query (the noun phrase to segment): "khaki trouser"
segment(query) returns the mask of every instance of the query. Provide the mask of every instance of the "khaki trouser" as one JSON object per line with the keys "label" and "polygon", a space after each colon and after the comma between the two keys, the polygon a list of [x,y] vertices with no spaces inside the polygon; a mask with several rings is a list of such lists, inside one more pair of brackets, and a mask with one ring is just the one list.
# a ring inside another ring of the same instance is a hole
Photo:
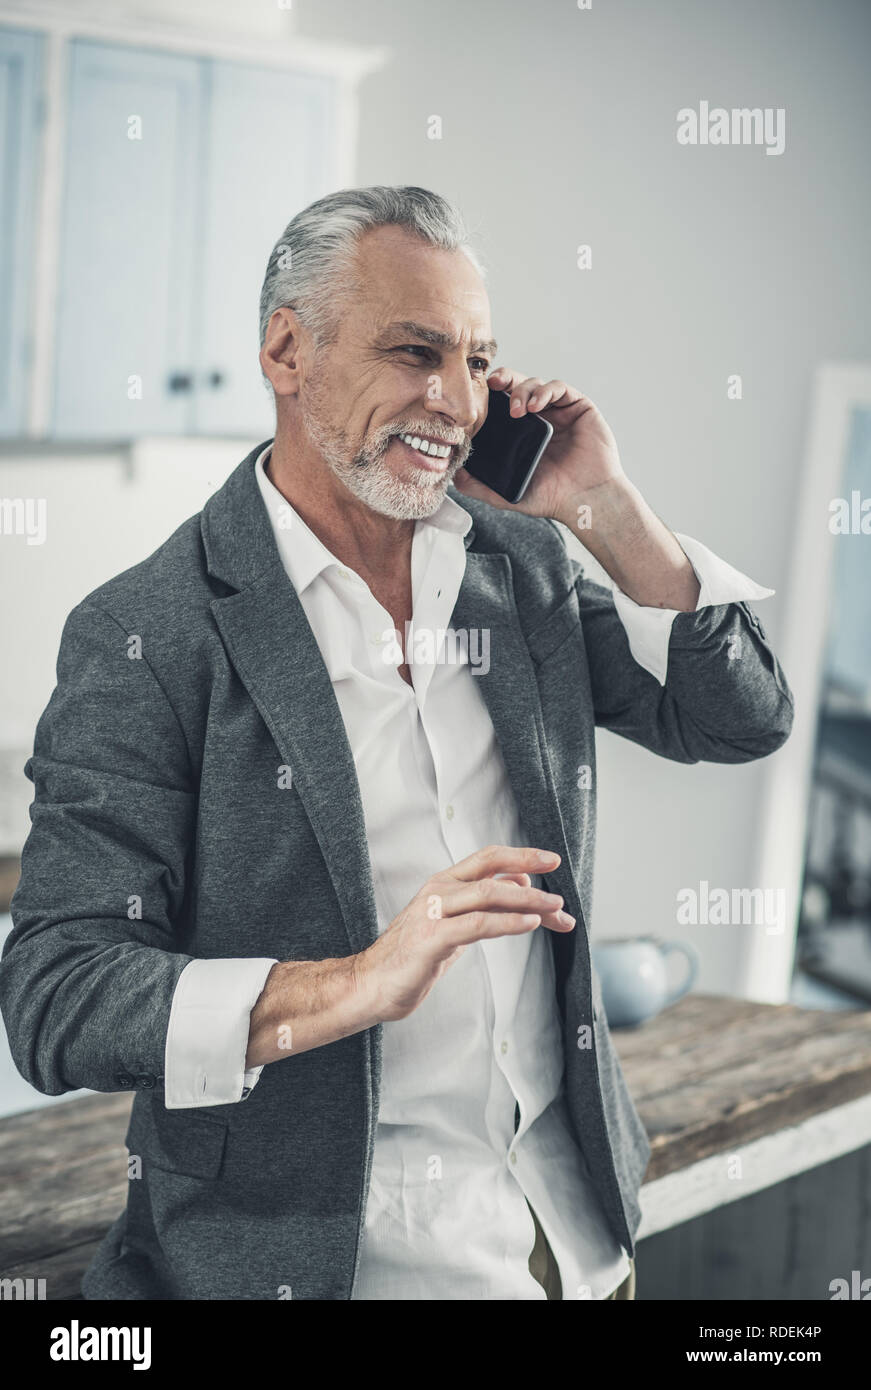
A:
{"label": "khaki trouser", "polygon": [[[535,1228],[535,1242],[529,1258],[529,1268],[532,1275],[544,1288],[549,1301],[562,1300],[561,1282],[556,1261],[534,1211],[530,1206]],[[635,1261],[630,1259],[630,1270],[625,1280],[607,1297],[614,1300],[635,1300]]]}

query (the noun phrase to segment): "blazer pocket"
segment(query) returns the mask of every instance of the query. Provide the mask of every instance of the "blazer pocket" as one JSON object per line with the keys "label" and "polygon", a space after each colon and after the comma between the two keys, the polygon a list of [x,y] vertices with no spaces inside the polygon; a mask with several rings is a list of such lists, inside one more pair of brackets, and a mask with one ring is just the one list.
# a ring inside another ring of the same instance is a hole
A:
{"label": "blazer pocket", "polygon": [[124,1142],[129,1152],[142,1156],[145,1173],[149,1166],[177,1174],[208,1179],[216,1179],[222,1167],[228,1127],[227,1122],[195,1110],[169,1110],[155,1103],[149,1111],[138,1111],[135,1103]]}
{"label": "blazer pocket", "polygon": [[574,634],[581,634],[581,626],[579,602],[576,589],[573,587],[569,593],[541,625],[527,636],[527,646],[534,661],[540,664],[560,648],[566,640]]}

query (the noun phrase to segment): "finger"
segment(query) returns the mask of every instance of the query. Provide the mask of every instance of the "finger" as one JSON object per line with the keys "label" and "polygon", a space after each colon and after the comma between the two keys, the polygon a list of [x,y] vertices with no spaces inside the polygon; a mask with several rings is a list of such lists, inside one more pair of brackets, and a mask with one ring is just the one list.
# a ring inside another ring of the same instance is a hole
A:
{"label": "finger", "polygon": [[541,923],[541,914],[485,912],[476,911],[448,919],[445,924],[444,934],[440,936],[439,945],[451,949],[481,940],[528,933],[536,929]]}
{"label": "finger", "polygon": [[522,913],[557,913],[563,906],[564,900],[561,895],[531,886],[523,887],[505,878],[486,878],[452,885],[442,894],[427,894],[427,898],[435,896],[440,898],[441,917],[453,917],[477,910],[482,911],[506,910]]}
{"label": "finger", "polygon": [[553,914],[524,913],[506,913],[477,911],[446,920],[445,940],[452,950],[459,944],[467,944],[473,941],[511,935],[521,935],[542,926],[564,935],[574,929],[574,919],[566,915],[567,921]]}
{"label": "finger", "polygon": [[500,367],[488,376],[487,381],[488,386],[491,391],[502,391],[513,395],[519,391],[524,383],[530,383],[529,390],[534,389],[535,384],[543,385],[542,379],[531,377],[527,374],[508,367]]}
{"label": "finger", "polygon": [[490,373],[487,379],[488,387],[492,390],[510,390],[515,381],[519,382],[526,378],[526,374],[504,366],[499,366]]}
{"label": "finger", "polygon": [[542,914],[541,925],[546,928],[555,932],[563,934],[570,932],[574,929],[576,919],[563,908],[556,912]]}
{"label": "finger", "polygon": [[490,845],[471,854],[446,870],[448,875],[461,881],[467,881],[500,873],[513,873],[517,872],[540,873],[552,872],[561,862],[558,854],[536,848]]}
{"label": "finger", "polygon": [[537,411],[549,406],[565,405],[574,403],[580,399],[580,394],[563,381],[555,379],[544,384],[529,394],[526,403],[527,411]]}
{"label": "finger", "polygon": [[539,389],[544,387],[544,382],[539,378],[530,377],[513,384],[510,391],[510,415],[518,417],[525,413],[529,397]]}
{"label": "finger", "polygon": [[[489,389],[506,391],[521,401],[523,407],[516,412],[512,408],[511,413],[521,415],[531,408],[539,411],[547,405],[563,407],[584,402],[590,408],[595,404],[562,380],[554,379],[546,383],[508,367],[497,367],[487,379]],[[546,392],[547,400],[542,394]]]}

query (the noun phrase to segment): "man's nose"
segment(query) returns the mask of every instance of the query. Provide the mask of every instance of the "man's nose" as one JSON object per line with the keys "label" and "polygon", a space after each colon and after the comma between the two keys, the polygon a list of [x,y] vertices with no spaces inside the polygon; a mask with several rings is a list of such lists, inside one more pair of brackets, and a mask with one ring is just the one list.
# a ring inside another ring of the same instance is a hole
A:
{"label": "man's nose", "polygon": [[479,405],[473,381],[465,362],[460,368],[441,371],[435,374],[437,381],[431,381],[426,397],[426,406],[429,411],[441,414],[457,427],[469,434],[477,423]]}

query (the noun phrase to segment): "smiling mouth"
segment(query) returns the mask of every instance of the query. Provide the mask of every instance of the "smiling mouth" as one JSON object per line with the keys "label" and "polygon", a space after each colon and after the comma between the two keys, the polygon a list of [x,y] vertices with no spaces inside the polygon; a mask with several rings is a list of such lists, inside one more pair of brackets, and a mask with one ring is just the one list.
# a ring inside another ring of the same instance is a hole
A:
{"label": "smiling mouth", "polygon": [[406,451],[413,456],[416,464],[431,471],[443,472],[449,465],[457,446],[441,441],[409,433],[393,436],[397,441],[401,443]]}

